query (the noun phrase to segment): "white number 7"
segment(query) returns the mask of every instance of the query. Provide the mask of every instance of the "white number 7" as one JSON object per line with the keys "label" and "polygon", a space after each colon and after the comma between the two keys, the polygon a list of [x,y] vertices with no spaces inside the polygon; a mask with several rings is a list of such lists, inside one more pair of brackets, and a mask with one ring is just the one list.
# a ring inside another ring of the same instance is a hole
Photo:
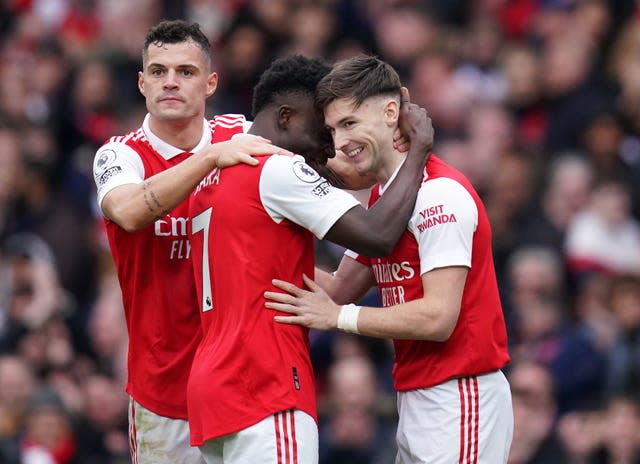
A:
{"label": "white number 7", "polygon": [[212,212],[212,207],[210,207],[192,219],[192,233],[194,234],[200,231],[204,231],[202,254],[202,299],[201,306],[203,313],[213,309],[209,263],[209,254],[208,250],[210,221]]}

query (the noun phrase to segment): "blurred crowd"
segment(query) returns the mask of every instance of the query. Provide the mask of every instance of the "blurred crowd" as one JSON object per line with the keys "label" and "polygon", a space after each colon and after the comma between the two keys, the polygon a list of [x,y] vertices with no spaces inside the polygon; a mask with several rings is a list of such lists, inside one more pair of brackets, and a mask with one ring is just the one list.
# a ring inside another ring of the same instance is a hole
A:
{"label": "blurred crowd", "polygon": [[[0,0],[0,464],[128,463],[126,375],[126,333],[119,290],[96,202],[91,167],[95,151],[107,138],[139,128],[146,110],[136,84],[146,30],[161,19],[183,18],[200,23],[214,45],[214,65],[220,76],[219,89],[209,102],[208,113],[250,113],[252,87],[272,58],[293,53],[324,57],[331,62],[360,53],[375,53],[397,68],[414,101],[428,109],[436,131],[435,152],[468,176],[485,202],[492,224],[494,253],[513,360],[508,370],[516,422],[510,464],[547,464],[640,463],[640,4],[629,0]],[[390,374],[393,357],[390,342],[336,333],[312,333],[312,355],[318,375],[321,464],[393,463],[395,406]],[[318,264],[331,269],[339,261],[342,249],[318,241]],[[367,295],[368,304],[376,304],[376,292]]]}

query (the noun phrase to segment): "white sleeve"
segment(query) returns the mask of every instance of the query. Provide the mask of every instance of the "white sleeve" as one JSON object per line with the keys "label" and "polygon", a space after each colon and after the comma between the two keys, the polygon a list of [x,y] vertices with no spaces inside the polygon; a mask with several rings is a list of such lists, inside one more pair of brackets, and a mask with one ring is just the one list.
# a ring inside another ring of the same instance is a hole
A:
{"label": "white sleeve", "polygon": [[353,196],[346,192],[333,187],[299,156],[292,157],[279,155],[273,155],[266,161],[261,174],[259,190],[262,203],[265,209],[274,221],[278,223],[285,218],[312,232],[317,238],[322,239],[328,231],[347,211],[360,204]]}
{"label": "white sleeve", "polygon": [[458,182],[449,178],[436,178],[423,184],[418,194],[414,211],[409,223],[409,229],[414,235],[418,243],[421,267],[421,275],[435,268],[450,266],[462,266],[471,267],[472,249],[473,236],[478,224],[478,209],[470,193]]}
{"label": "white sleeve", "polygon": [[144,166],[138,154],[132,148],[125,144],[117,142],[109,142],[101,147],[97,152],[94,159],[93,168],[93,174],[97,189],[97,202],[100,209],[102,201],[107,193],[116,187],[127,184],[135,183],[136,184],[144,181]]}

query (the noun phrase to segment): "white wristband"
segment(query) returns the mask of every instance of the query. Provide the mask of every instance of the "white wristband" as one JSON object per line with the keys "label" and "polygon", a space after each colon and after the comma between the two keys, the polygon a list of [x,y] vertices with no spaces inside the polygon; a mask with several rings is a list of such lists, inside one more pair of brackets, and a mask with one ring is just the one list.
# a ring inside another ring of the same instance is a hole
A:
{"label": "white wristband", "polygon": [[337,329],[347,332],[354,333],[358,334],[358,318],[361,307],[354,304],[349,304],[347,305],[343,305],[338,316],[337,325]]}

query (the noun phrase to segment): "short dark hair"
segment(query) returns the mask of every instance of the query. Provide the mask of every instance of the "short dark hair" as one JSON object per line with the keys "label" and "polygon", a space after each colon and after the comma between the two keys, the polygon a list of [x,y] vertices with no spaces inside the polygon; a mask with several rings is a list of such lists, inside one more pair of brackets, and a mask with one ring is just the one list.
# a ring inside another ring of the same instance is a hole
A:
{"label": "short dark hair", "polygon": [[211,55],[211,44],[201,29],[199,23],[190,23],[183,20],[163,20],[155,26],[149,29],[143,47],[143,61],[146,56],[150,45],[153,44],[159,46],[166,44],[175,44],[185,42],[191,40],[197,44],[201,49],[208,63],[210,63]]}
{"label": "short dark hair", "polygon": [[299,55],[293,55],[287,57],[276,59],[262,75],[253,92],[253,98],[252,113],[253,117],[268,105],[275,101],[277,96],[289,93],[301,93],[313,97],[318,84],[323,77],[328,74],[331,68],[320,58],[309,58]]}
{"label": "short dark hair", "polygon": [[401,99],[401,82],[398,74],[392,66],[374,56],[360,55],[336,64],[328,75],[324,77],[318,85],[316,95],[316,103],[320,109],[325,109],[333,100],[345,98],[353,100],[356,107],[360,106],[366,99],[375,96],[390,95]]}

